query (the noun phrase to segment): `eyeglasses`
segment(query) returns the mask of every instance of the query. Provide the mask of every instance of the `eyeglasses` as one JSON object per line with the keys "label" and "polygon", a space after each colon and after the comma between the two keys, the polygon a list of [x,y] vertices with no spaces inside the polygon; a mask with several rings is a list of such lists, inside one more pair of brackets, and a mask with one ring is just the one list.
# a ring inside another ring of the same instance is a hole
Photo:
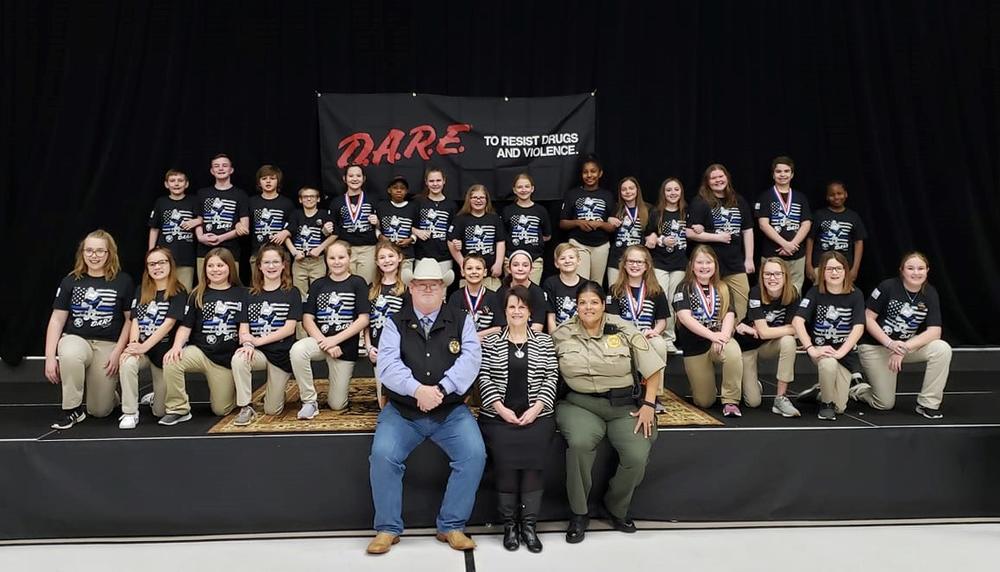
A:
{"label": "eyeglasses", "polygon": [[411,281],[411,286],[417,289],[427,291],[432,291],[438,289],[441,285],[437,282],[419,283]]}
{"label": "eyeglasses", "polygon": [[626,264],[631,265],[645,265],[647,261],[643,260],[634,260],[628,259],[630,260],[626,260]]}
{"label": "eyeglasses", "polygon": [[769,278],[780,278],[784,276],[784,272],[780,271],[776,272],[765,272],[763,273],[764,277]]}
{"label": "eyeglasses", "polygon": [[279,266],[283,264],[284,263],[280,260],[270,260],[266,261],[261,261],[261,266]]}
{"label": "eyeglasses", "polygon": [[107,249],[100,248],[96,249],[90,248],[85,248],[83,251],[84,254],[88,256],[103,256],[109,253]]}
{"label": "eyeglasses", "polygon": [[825,272],[832,273],[842,273],[846,270],[842,267],[827,267],[826,269],[825,267]]}
{"label": "eyeglasses", "polygon": [[169,265],[169,261],[165,259],[163,260],[154,260],[148,261],[146,265],[150,268],[154,268]]}

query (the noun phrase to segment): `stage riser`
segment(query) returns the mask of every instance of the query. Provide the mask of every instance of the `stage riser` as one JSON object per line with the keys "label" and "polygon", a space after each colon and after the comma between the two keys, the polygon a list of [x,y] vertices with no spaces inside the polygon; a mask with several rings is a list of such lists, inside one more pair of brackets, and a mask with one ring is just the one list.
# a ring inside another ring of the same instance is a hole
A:
{"label": "stage riser", "polygon": [[[368,474],[369,435],[30,442],[0,442],[1,539],[22,539],[287,532],[371,529],[372,511]],[[1000,517],[1000,428],[885,428],[876,430],[661,431],[643,483],[633,501],[633,515],[640,519],[671,521],[759,521],[978,517]],[[411,455],[405,483],[404,517],[409,527],[432,526],[447,476],[447,459],[427,442]],[[564,446],[559,438],[553,445],[542,519],[565,519],[568,515],[564,485]],[[495,521],[492,479],[488,472],[478,497],[472,524]],[[592,501],[596,508],[616,460],[607,446],[599,454]]]}

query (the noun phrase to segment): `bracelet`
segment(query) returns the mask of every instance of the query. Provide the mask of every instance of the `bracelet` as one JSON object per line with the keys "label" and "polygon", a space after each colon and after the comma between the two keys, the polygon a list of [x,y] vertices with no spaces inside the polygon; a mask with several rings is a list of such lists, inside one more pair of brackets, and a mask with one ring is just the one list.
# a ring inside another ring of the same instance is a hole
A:
{"label": "bracelet", "polygon": [[803,350],[804,351],[808,351],[808,349],[812,348],[815,346],[811,344],[809,345],[804,347]]}
{"label": "bracelet", "polygon": [[656,408],[656,404],[647,400],[642,400],[641,403],[640,408],[643,406],[648,406],[654,410],[655,413]]}

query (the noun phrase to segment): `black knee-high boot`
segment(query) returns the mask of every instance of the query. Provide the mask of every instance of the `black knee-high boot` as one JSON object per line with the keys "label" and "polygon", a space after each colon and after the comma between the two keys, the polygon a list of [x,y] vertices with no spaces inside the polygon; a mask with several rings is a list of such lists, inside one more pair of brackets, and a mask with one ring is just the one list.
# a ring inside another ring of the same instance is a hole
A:
{"label": "black knee-high boot", "polygon": [[536,533],[536,527],[538,515],[540,511],[543,492],[542,490],[539,490],[520,494],[522,500],[520,527],[520,538],[529,551],[535,553],[541,552],[543,548],[542,544]]}
{"label": "black knee-high boot", "polygon": [[498,493],[498,510],[503,520],[504,529],[503,546],[508,550],[513,551],[519,548],[517,517],[519,495],[516,493]]}

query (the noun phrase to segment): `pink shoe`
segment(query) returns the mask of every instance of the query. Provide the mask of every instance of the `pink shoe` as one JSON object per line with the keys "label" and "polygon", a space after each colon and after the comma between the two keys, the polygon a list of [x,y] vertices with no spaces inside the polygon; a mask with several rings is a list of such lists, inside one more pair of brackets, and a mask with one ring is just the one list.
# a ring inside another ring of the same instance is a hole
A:
{"label": "pink shoe", "polygon": [[737,404],[725,404],[723,407],[723,417],[741,417],[742,414]]}

